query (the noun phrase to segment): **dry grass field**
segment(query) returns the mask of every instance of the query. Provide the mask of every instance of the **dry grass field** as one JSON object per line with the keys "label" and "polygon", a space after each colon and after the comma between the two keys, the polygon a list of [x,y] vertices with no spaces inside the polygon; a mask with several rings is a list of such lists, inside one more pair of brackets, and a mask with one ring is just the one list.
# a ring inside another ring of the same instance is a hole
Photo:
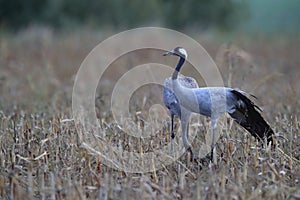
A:
{"label": "dry grass field", "polygon": [[[238,36],[229,44],[222,45],[224,40],[200,35],[195,39],[203,45],[218,64],[226,85],[240,88],[253,94],[259,98],[255,101],[263,110],[262,114],[274,130],[278,146],[275,150],[260,147],[252,137],[230,119],[224,117],[221,130],[223,134],[217,143],[216,153],[217,157],[217,165],[212,167],[208,164],[209,159],[199,159],[194,162],[186,162],[186,156],[182,156],[179,160],[159,170],[142,174],[119,171],[106,166],[101,159],[82,146],[74,123],[65,119],[72,119],[72,91],[76,73],[81,63],[90,50],[111,34],[103,32],[80,32],[64,34],[54,33],[46,29],[30,29],[12,36],[0,34],[0,199],[179,199],[300,199],[300,79],[300,39],[290,37]],[[118,129],[109,110],[109,88],[98,87],[96,103],[100,125],[110,141],[116,144],[122,144],[133,151],[147,151],[170,142],[168,126],[149,138],[152,142],[144,144],[137,140],[127,142],[128,138]],[[144,87],[131,102],[135,111],[148,112],[140,103],[145,98],[148,104],[161,98],[161,87],[151,88]],[[197,157],[197,146],[209,130],[207,117],[194,117],[191,123],[191,131],[197,132],[193,145]],[[113,67],[107,71],[105,84],[112,86],[115,80],[108,80],[119,76],[119,72]],[[187,66],[182,72],[186,75],[195,76]],[[204,85],[200,77],[196,77],[200,84]],[[125,63],[125,72],[130,65]],[[180,127],[177,120],[176,130]]]}

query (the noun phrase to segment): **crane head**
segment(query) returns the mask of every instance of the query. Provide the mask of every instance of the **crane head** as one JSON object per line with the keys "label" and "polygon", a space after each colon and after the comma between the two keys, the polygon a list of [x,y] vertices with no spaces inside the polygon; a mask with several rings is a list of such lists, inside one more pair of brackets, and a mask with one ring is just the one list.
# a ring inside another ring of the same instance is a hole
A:
{"label": "crane head", "polygon": [[176,47],[174,50],[170,51],[167,52],[163,54],[164,56],[173,55],[184,58],[185,60],[187,57],[187,51],[182,47]]}

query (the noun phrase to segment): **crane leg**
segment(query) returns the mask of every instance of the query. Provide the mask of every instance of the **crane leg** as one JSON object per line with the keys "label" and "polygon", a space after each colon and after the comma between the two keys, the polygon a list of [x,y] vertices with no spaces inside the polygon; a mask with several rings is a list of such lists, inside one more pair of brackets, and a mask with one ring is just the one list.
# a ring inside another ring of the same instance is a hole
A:
{"label": "crane leg", "polygon": [[210,159],[213,164],[214,162],[214,156],[215,140],[215,134],[217,122],[217,119],[213,119],[211,120],[212,134],[212,139],[211,148],[211,152]]}
{"label": "crane leg", "polygon": [[189,157],[187,158],[189,158],[191,162],[195,159],[194,158],[193,152],[191,146],[189,148],[188,146],[187,153],[189,153]]}
{"label": "crane leg", "polygon": [[190,161],[194,160],[193,159],[193,152],[191,146],[191,145],[188,141],[187,135],[188,133],[188,128],[189,126],[188,119],[183,118],[181,119],[182,133],[182,140],[185,148],[188,154],[189,152],[190,156]]}
{"label": "crane leg", "polygon": [[174,114],[171,114],[171,138],[174,139],[175,138],[174,129]]}

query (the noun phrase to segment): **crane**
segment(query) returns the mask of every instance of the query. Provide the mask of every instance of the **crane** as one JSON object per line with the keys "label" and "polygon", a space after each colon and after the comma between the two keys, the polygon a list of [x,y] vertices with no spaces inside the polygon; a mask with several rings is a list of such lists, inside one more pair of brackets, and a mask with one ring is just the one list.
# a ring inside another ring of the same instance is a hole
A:
{"label": "crane", "polygon": [[[188,141],[187,138],[188,128],[188,124],[191,114],[191,112],[180,105],[178,100],[173,91],[173,83],[171,77],[169,77],[165,79],[162,93],[163,99],[165,105],[168,109],[170,114],[171,122],[171,137],[173,140],[175,136],[174,131],[174,115],[178,116],[181,122],[182,135],[182,139],[185,149],[189,150],[192,154],[191,150],[191,146]],[[178,79],[179,83],[183,86],[189,88],[197,88],[199,87],[197,82],[194,78],[185,76],[180,74],[179,73]]]}
{"label": "crane", "polygon": [[248,98],[246,93],[240,90],[226,87],[211,87],[189,88],[182,86],[178,78],[178,74],[187,58],[187,51],[181,47],[176,47],[175,49],[164,53],[164,56],[174,55],[180,58],[172,75],[172,84],[174,93],[180,104],[180,106],[191,112],[197,113],[211,118],[212,136],[210,161],[213,162],[213,151],[215,144],[215,133],[218,119],[220,115],[227,112],[237,123],[247,130],[250,134],[263,143],[266,139],[267,144],[275,145],[275,142],[273,138],[274,132],[263,118],[259,112],[262,110]]}

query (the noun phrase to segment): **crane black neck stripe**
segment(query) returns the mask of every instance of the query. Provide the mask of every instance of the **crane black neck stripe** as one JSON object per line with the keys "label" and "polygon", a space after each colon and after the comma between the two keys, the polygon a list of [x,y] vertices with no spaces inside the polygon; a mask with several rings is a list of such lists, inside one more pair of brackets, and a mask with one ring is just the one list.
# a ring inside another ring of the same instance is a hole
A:
{"label": "crane black neck stripe", "polygon": [[173,73],[172,78],[173,80],[177,79],[178,75],[178,73],[179,73],[181,68],[185,61],[185,58],[181,57],[180,57],[179,61]]}

